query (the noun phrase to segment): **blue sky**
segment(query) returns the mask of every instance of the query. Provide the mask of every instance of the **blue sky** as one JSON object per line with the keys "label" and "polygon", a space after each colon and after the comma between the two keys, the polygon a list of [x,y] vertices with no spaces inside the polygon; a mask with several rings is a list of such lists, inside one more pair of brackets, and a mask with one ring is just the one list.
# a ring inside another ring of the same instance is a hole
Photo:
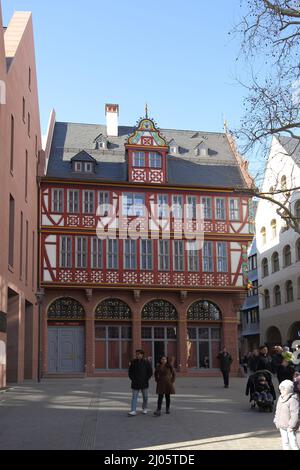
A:
{"label": "blue sky", "polygon": [[204,0],[153,0],[148,3],[135,0],[1,0],[5,25],[15,10],[29,10],[33,12],[42,127],[45,133],[50,110],[55,107],[58,120],[76,122],[105,123],[104,106],[106,102],[120,104],[120,125],[133,125],[144,112],[145,102],[149,104],[150,114],[161,128],[172,128],[211,131],[222,131],[225,117],[231,129],[237,127],[243,111],[242,102],[245,90],[236,83],[236,77],[243,78],[243,62],[235,60],[239,54],[239,40],[227,35],[242,14],[239,0],[216,0],[212,2]]}

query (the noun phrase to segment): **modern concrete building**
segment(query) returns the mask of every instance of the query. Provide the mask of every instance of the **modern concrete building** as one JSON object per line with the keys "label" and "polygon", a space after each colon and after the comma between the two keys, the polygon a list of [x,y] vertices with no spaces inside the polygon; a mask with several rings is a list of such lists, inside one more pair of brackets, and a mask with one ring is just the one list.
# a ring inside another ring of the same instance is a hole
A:
{"label": "modern concrete building", "polygon": [[[272,346],[276,344],[289,344],[300,338],[300,234],[288,227],[285,221],[278,213],[279,206],[266,200],[259,201],[256,217],[259,290],[260,318],[260,328],[261,342]],[[262,191],[273,194],[276,199],[289,207],[295,217],[300,218],[300,191],[294,188],[300,188],[300,159],[299,140],[288,137],[274,138],[272,142],[269,158],[267,164]]]}
{"label": "modern concrete building", "polygon": [[[222,345],[228,348],[234,359],[233,372],[238,368],[237,332],[238,314],[246,293],[247,249],[253,237],[249,230],[249,200],[245,189],[251,184],[246,165],[237,152],[232,137],[226,133],[159,129],[147,114],[135,127],[118,126],[119,105],[106,105],[107,125],[77,124],[51,121],[47,147],[50,151],[46,176],[41,179],[41,256],[40,271],[41,287],[45,289],[45,300],[43,308],[43,373],[48,374],[84,374],[88,376],[125,373],[136,348],[142,347],[155,365],[162,354],[173,357],[176,366],[182,374],[216,374],[219,368],[217,356]],[[198,247],[195,240],[203,232],[204,244]],[[198,207],[203,210],[199,216]]]}
{"label": "modern concrete building", "polygon": [[37,377],[38,321],[36,301],[37,282],[38,238],[38,200],[37,171],[41,148],[41,137],[32,18],[29,12],[15,12],[7,28],[3,28],[1,8],[0,4],[0,177],[0,209],[1,231],[0,276],[0,388],[5,386],[7,382],[13,383]]}

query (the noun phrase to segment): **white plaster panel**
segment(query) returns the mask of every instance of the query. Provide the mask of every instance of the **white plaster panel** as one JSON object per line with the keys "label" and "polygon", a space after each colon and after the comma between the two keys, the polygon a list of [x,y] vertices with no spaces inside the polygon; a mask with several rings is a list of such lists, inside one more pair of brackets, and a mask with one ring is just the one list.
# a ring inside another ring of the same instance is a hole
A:
{"label": "white plaster panel", "polygon": [[232,272],[237,272],[238,268],[238,266],[240,259],[240,253],[236,252],[231,252],[231,266]]}
{"label": "white plaster panel", "polygon": [[50,263],[51,267],[54,268],[57,266],[56,253],[56,245],[47,245],[45,246],[46,252],[47,253]]}

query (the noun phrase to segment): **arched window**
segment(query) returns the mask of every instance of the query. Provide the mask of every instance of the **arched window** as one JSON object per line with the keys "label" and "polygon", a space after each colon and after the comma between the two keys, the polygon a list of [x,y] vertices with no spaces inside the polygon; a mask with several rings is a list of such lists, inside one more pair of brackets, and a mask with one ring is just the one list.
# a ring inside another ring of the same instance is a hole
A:
{"label": "arched window", "polygon": [[124,302],[118,299],[106,299],[100,303],[97,307],[95,311],[95,316],[96,320],[131,320],[131,311],[128,305]]}
{"label": "arched window", "polygon": [[295,209],[294,213],[295,217],[299,220],[300,223],[300,200],[297,200],[295,204]]}
{"label": "arched window", "polygon": [[85,320],[85,312],[83,306],[76,300],[72,298],[66,297],[64,298],[60,298],[56,300],[52,303],[48,309],[48,320]]}
{"label": "arched window", "polygon": [[264,308],[266,309],[270,308],[270,297],[269,290],[266,289],[264,292]]}
{"label": "arched window", "polygon": [[272,256],[272,271],[273,273],[278,272],[280,268],[279,261],[279,257],[278,252],[274,252]]}
{"label": "arched window", "polygon": [[300,261],[300,238],[299,238],[296,243],[296,260],[299,261]]}
{"label": "arched window", "polygon": [[267,258],[264,258],[262,261],[262,277],[267,277],[269,275],[268,262]]}
{"label": "arched window", "polygon": [[201,301],[194,302],[188,310],[188,321],[192,321],[196,320],[201,321],[221,321],[221,312],[219,308],[213,303],[208,301]]}
{"label": "arched window", "polygon": [[290,280],[286,282],[286,302],[293,302],[294,298],[293,291],[293,284]]}
{"label": "arched window", "polygon": [[266,228],[264,227],[262,227],[261,232],[261,240],[263,245],[267,244],[266,243]]}
{"label": "arched window", "polygon": [[284,267],[287,267],[291,265],[291,250],[290,245],[286,245],[283,250],[283,255]]}
{"label": "arched window", "polygon": [[142,313],[142,320],[158,321],[162,320],[169,321],[178,321],[178,314],[175,307],[169,302],[164,300],[153,300],[144,306]]}
{"label": "arched window", "polygon": [[277,223],[275,219],[274,218],[271,222],[271,235],[272,239],[276,238],[277,234]]}
{"label": "arched window", "polygon": [[274,305],[276,306],[281,305],[281,290],[279,285],[277,285],[276,287],[275,285],[274,292]]}
{"label": "arched window", "polygon": [[287,188],[287,179],[285,175],[283,175],[281,179],[281,190],[286,190]]}

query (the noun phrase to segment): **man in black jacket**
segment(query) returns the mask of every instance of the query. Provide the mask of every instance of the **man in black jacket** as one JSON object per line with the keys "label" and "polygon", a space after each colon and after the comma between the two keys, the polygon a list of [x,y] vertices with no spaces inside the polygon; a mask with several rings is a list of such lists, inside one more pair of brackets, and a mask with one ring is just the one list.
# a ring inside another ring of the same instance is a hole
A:
{"label": "man in black jacket", "polygon": [[153,374],[152,366],[148,360],[144,358],[144,350],[136,350],[136,358],[130,364],[128,372],[129,377],[132,383],[131,387],[132,389],[132,395],[131,410],[128,414],[131,416],[136,416],[136,411],[139,392],[141,390],[143,398],[142,413],[147,414],[148,395],[149,381]]}
{"label": "man in black jacket", "polygon": [[219,353],[220,354],[216,357],[220,360],[220,369],[222,373],[224,382],[224,388],[228,388],[229,386],[229,376],[231,365],[233,361],[232,357],[231,356],[227,351],[225,348]]}

